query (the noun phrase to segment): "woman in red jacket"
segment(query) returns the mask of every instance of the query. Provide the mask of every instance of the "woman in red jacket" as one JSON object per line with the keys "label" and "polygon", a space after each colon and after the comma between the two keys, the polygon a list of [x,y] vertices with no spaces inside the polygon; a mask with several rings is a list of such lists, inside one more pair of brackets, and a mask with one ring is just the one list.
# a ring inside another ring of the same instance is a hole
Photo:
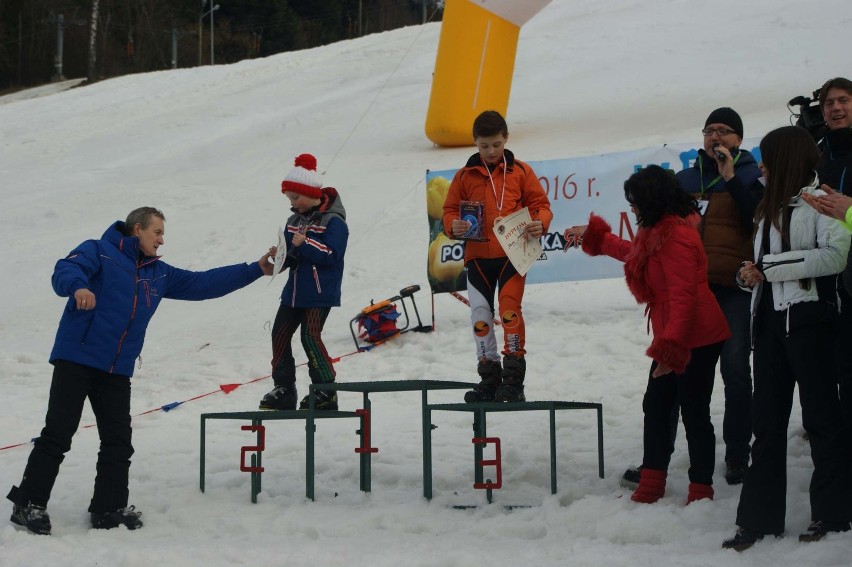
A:
{"label": "woman in red jacket", "polygon": [[713,497],[712,479],[715,463],[715,436],[709,409],[717,362],[724,342],[730,335],[726,320],[708,284],[706,255],[696,228],[700,220],[697,205],[692,197],[683,191],[672,174],[658,166],[650,166],[633,174],[624,184],[625,196],[637,218],[639,229],[633,241],[625,240],[611,233],[610,227],[602,218],[592,214],[588,225],[571,227],[565,231],[566,241],[582,237],[582,249],[589,255],[607,255],[624,262],[626,283],[638,302],[647,304],[646,310],[653,333],[653,341],[645,353],[653,359],[643,403],[644,419],[644,453],[640,481],[631,498],[637,502],[654,503],[664,495],[671,443],[670,416],[675,404],[680,404],[690,457],[688,502]]}

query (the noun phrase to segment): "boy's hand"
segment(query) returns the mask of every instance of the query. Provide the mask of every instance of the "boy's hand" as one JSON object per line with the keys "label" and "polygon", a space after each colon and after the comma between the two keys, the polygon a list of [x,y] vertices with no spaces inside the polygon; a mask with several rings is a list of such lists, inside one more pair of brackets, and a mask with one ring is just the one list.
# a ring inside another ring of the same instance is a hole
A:
{"label": "boy's hand", "polygon": [[451,228],[452,230],[452,235],[455,237],[462,237],[470,230],[471,226],[471,222],[458,219],[453,219]]}
{"label": "boy's hand", "polygon": [[533,239],[537,239],[541,237],[543,233],[543,222],[539,220],[533,220],[526,225],[524,230],[527,237]]}

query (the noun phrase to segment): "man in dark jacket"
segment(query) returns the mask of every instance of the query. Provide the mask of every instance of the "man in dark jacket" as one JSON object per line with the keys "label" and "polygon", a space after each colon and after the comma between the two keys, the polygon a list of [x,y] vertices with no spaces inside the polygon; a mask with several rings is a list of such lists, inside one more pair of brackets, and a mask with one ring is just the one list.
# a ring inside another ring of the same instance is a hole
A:
{"label": "man in dark jacket", "polygon": [[130,529],[142,527],[141,514],[128,504],[128,475],[133,448],[131,442],[130,383],[135,361],[140,356],[147,326],[162,299],[204,300],[219,297],[248,285],[263,275],[272,275],[271,249],[258,262],[221,267],[202,272],[187,271],[170,266],[157,257],[157,250],[163,243],[165,216],[153,207],[142,207],[131,212],[125,222],[118,221],[108,228],[101,239],[85,241],[57,262],[52,279],[54,291],[68,300],[60,322],[50,360],[54,367],[45,425],[32,450],[20,486],[13,486],[7,497],[14,503],[11,521],[36,534],[50,534],[51,526],[46,507],[61,464],[79,424],[85,400],[89,399],[96,418],[100,441],[94,492],[89,508],[93,528],[107,529],[123,525]]}
{"label": "man in dark jacket", "polygon": [[[852,82],[848,79],[839,77],[827,81],[820,90],[818,102],[828,129],[819,144],[821,155],[817,171],[821,183],[827,185],[839,193],[852,198]],[[849,346],[852,342],[852,267],[848,261],[847,266],[841,275],[838,293],[841,305],[840,315],[836,336],[838,344],[836,348],[840,390],[840,397],[848,433],[852,437],[852,357],[849,353]]]}
{"label": "man in dark jacket", "polygon": [[737,485],[743,481],[750,457],[752,383],[750,361],[750,294],[742,291],[736,284],[735,275],[743,261],[752,260],[751,245],[755,210],[763,195],[760,170],[753,156],[740,147],[743,137],[743,123],[737,112],[730,108],[723,107],[713,111],[708,117],[702,132],[704,141],[693,166],[678,173],[677,177],[683,188],[698,200],[702,214],[701,235],[709,263],[708,274],[711,288],[724,313],[732,334],[725,343],[720,358],[720,371],[724,384],[725,406],[723,421],[723,437],[725,444],[726,482]]}
{"label": "man in dark jacket", "polygon": [[852,81],[844,78],[835,78],[826,82],[820,90],[819,101],[824,120],[828,129],[824,137],[819,143],[821,157],[818,167],[820,182],[828,185],[837,191],[847,195],[852,195]]}

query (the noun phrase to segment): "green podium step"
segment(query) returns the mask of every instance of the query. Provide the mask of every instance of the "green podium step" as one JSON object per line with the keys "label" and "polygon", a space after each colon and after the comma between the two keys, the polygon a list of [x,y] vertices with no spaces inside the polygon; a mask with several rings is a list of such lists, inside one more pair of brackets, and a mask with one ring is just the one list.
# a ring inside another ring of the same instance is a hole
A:
{"label": "green podium step", "polygon": [[[496,412],[549,411],[549,419],[551,493],[555,494],[557,490],[556,441],[555,431],[556,412],[563,410],[578,410],[589,409],[597,412],[598,452],[599,477],[604,478],[603,429],[602,404],[590,402],[564,401],[526,401],[506,403],[497,402],[487,403],[428,404],[425,409],[430,427],[424,431],[428,438],[424,440],[424,497],[431,500],[433,491],[432,482],[431,427],[431,415],[433,411],[469,412],[473,414],[473,425],[474,439],[487,439],[486,414]],[[483,483],[483,443],[474,443],[474,472],[475,484],[484,487],[487,483]],[[486,488],[488,501],[491,502],[492,488]]]}

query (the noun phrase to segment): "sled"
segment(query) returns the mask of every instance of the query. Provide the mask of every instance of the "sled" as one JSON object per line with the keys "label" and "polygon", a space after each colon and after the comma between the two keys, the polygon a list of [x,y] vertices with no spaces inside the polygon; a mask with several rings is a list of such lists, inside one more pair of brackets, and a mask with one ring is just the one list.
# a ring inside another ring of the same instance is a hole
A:
{"label": "sled", "polygon": [[[400,290],[398,295],[376,302],[372,300],[370,305],[364,308],[354,317],[350,321],[350,331],[357,350],[361,352],[369,350],[402,334],[410,331],[421,332],[431,332],[434,327],[422,324],[413,294],[420,290],[420,285],[412,285]],[[407,303],[410,303],[417,321],[417,326],[412,327]],[[402,314],[397,311],[397,301],[402,308]],[[400,317],[404,324],[400,326]]]}

